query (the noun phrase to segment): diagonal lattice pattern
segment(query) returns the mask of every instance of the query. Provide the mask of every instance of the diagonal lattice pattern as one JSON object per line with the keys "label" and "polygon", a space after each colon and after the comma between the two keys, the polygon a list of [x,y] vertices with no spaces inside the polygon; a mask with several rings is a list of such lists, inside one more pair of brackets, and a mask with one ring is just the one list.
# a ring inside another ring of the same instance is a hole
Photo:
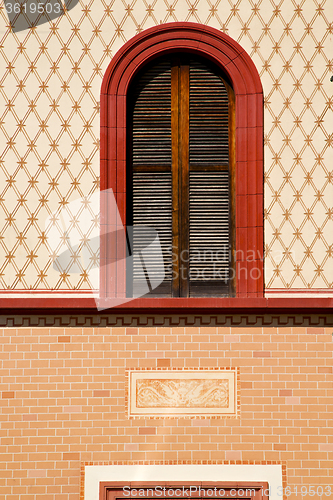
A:
{"label": "diagonal lattice pattern", "polygon": [[[227,33],[241,44],[254,60],[262,80],[265,99],[265,210],[266,282],[267,288],[331,288],[333,283],[332,208],[333,84],[329,81],[333,70],[331,55],[333,46],[333,5],[330,0],[173,0],[133,0],[129,3],[124,0],[92,0],[86,3],[82,1],[63,16],[38,27],[15,33],[11,30],[4,5],[0,5],[0,100],[0,148],[1,152],[0,185],[0,289],[5,290],[83,290],[91,287],[85,269],[74,250],[66,272],[58,269],[50,255],[47,243],[46,220],[74,200],[82,198],[83,202],[99,188],[99,96],[102,77],[110,60],[123,43],[142,30],[157,24],[175,21],[188,21],[208,24]],[[81,249],[86,246],[93,260],[97,257],[84,239],[96,222],[92,213],[91,226],[82,237]]]}

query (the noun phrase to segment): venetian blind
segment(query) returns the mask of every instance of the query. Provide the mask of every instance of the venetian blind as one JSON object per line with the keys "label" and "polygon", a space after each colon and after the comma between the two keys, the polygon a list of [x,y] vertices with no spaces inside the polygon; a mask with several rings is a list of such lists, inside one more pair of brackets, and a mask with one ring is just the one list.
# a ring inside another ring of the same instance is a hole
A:
{"label": "venetian blind", "polygon": [[[230,276],[230,180],[229,157],[229,99],[226,87],[218,72],[200,60],[179,56],[155,63],[138,76],[130,90],[131,129],[128,139],[129,148],[128,183],[127,224],[133,224],[133,265],[128,267],[128,295],[141,296],[147,291],[147,282],[150,295],[177,296],[181,295],[198,296],[220,296],[229,294]],[[154,237],[150,229],[154,229],[158,234],[163,256],[164,281],[157,287],[161,263],[159,249],[151,244]],[[188,219],[175,224],[175,196],[180,199],[179,204],[187,204],[187,209],[182,211]],[[175,83],[175,66],[179,66],[179,75],[184,67],[188,67],[188,84],[184,86],[184,80]],[[180,171],[175,183],[175,171],[172,163],[175,158]],[[175,280],[180,283],[185,280],[189,284],[185,288],[174,286]],[[187,110],[187,118],[180,116],[183,109]],[[184,156],[183,147],[189,148]],[[171,89],[177,84],[177,92]],[[181,158],[187,158],[187,166]],[[182,267],[185,271],[181,277]]]}

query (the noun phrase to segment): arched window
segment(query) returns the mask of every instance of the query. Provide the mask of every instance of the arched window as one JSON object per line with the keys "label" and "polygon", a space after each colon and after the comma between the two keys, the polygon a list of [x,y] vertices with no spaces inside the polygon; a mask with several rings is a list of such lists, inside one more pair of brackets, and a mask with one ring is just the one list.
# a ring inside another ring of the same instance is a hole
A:
{"label": "arched window", "polygon": [[177,53],[154,61],[143,68],[132,82],[128,92],[127,107],[128,111],[127,164],[127,202],[126,219],[127,225],[134,228],[133,236],[134,266],[127,269],[127,296],[144,296],[150,271],[162,263],[157,261],[152,248],[146,273],[142,274],[142,263],[139,256],[147,241],[136,228],[153,227],[158,233],[163,253],[164,275],[163,282],[155,288],[151,287],[150,296],[184,297],[207,296],[234,296],[235,281],[234,258],[235,254],[234,239],[234,94],[226,75],[208,61],[193,55]]}
{"label": "arched window", "polygon": [[[261,83],[254,64],[244,50],[228,36],[210,27],[189,23],[171,23],[150,28],[127,42],[113,58],[104,77],[101,95],[101,190],[112,189],[115,194],[120,216],[119,225],[154,226],[159,233],[165,260],[166,275],[162,283],[150,292],[160,297],[263,297],[263,97]],[[120,237],[116,242],[106,237],[101,240],[101,263],[112,260],[116,265],[101,267],[101,297],[141,296],[140,290],[142,275],[126,257],[126,241]],[[105,234],[115,222],[108,219],[106,206],[102,210],[102,224]],[[134,233],[133,246],[140,244]]]}

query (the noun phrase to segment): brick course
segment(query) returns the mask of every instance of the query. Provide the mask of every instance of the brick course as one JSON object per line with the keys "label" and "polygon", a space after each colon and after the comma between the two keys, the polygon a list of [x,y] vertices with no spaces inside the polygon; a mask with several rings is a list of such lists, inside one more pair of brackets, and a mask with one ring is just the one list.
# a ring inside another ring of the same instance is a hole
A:
{"label": "brick course", "polygon": [[[268,462],[286,463],[287,469],[287,484],[293,487],[305,485],[321,486],[331,484],[330,471],[333,465],[332,396],[332,328],[262,328],[257,326],[245,328],[206,327],[178,328],[22,328],[1,330],[1,457],[0,486],[1,498],[15,500],[80,500],[80,462],[98,463],[102,461],[137,462],[196,461]],[[240,419],[127,419],[125,412],[125,371],[130,367],[145,368],[198,368],[240,367]]]}

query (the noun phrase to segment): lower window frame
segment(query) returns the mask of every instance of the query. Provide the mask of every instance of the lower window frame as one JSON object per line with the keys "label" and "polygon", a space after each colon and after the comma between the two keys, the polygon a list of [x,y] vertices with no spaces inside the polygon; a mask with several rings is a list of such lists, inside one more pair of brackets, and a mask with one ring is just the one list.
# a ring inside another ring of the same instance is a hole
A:
{"label": "lower window frame", "polygon": [[[165,500],[174,497],[169,493],[183,492],[184,495],[173,496],[181,500],[189,498],[196,500],[206,500],[207,497],[214,500],[223,499],[230,500],[240,498],[247,500],[269,500],[268,492],[269,488],[268,482],[249,482],[245,481],[235,482],[187,482],[189,481],[181,482],[166,481],[156,482],[116,482],[104,481],[100,483],[99,500],[116,500],[129,498],[132,500],[138,496],[129,493],[132,490],[146,492],[146,495],[142,495],[137,497],[152,500],[154,498]],[[241,491],[247,495],[238,495],[232,494]],[[213,491],[216,495],[208,495],[208,491]],[[163,491],[164,495],[158,495]],[[157,491],[155,496],[152,492]],[[187,495],[183,491],[187,490]],[[192,495],[192,488],[194,494]]]}

